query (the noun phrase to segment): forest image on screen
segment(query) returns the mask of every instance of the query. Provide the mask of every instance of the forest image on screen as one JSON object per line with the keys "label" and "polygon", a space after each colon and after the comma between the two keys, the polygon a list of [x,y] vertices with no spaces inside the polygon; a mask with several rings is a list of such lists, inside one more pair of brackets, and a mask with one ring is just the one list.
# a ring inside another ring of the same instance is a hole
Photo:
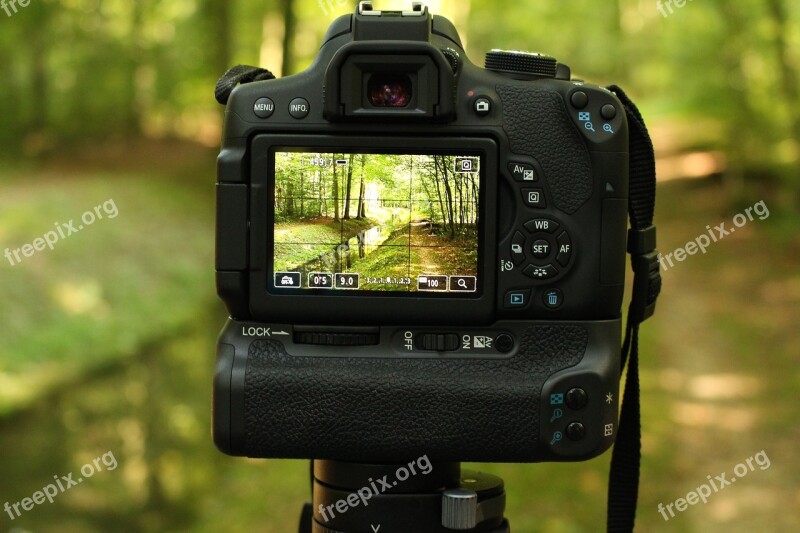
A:
{"label": "forest image on screen", "polygon": [[481,158],[475,155],[369,154],[362,153],[297,151],[275,151],[274,188],[274,249],[272,274],[274,287],[282,289],[388,291],[474,295],[478,287],[478,225]]}

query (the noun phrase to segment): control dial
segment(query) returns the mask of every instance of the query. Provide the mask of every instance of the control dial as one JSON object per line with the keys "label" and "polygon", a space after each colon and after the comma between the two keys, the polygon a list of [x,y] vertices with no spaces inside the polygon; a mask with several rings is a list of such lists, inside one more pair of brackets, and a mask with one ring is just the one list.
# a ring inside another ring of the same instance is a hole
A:
{"label": "control dial", "polygon": [[558,70],[558,63],[555,58],[541,54],[522,51],[504,50],[495,49],[490,51],[486,54],[485,69],[495,71],[504,74],[530,76],[539,76],[555,78]]}

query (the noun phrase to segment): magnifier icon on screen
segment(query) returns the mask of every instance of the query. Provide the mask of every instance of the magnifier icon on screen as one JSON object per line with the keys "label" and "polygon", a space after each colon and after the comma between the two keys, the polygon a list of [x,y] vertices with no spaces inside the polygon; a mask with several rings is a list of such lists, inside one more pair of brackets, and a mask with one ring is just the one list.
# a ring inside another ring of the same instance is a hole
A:
{"label": "magnifier icon on screen", "polygon": [[468,288],[467,285],[466,281],[463,279],[459,279],[457,283],[460,288],[466,289]]}

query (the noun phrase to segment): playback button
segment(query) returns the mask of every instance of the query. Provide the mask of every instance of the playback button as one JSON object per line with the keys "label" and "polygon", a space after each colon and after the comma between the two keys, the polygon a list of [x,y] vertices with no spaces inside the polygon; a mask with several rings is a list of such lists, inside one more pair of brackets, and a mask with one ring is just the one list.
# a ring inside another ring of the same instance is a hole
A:
{"label": "playback button", "polygon": [[529,303],[531,295],[531,289],[520,289],[518,290],[511,290],[506,293],[505,298],[504,307],[508,309],[520,309],[526,307]]}

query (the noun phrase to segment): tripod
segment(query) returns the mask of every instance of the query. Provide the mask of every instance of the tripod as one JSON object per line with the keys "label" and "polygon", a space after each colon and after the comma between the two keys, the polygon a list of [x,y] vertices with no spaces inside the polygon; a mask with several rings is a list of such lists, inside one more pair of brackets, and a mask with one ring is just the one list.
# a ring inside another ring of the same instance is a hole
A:
{"label": "tripod", "polygon": [[461,464],[456,462],[422,464],[422,458],[407,464],[389,465],[376,465],[319,460],[312,462],[312,482],[313,502],[303,505],[299,533],[451,533],[456,530],[471,533],[510,533],[510,527],[503,515],[505,508],[505,493],[502,479],[493,475],[461,470]]}

